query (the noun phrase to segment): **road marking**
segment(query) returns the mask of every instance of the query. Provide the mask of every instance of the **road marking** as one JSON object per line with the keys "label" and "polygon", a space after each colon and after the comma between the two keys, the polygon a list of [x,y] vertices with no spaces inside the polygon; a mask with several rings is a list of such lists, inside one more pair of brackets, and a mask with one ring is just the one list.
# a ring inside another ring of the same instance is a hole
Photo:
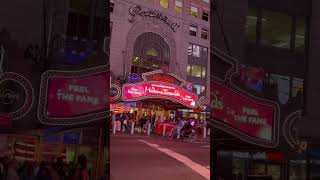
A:
{"label": "road marking", "polygon": [[152,144],[144,140],[142,140],[140,139],[139,141],[144,143],[164,153],[181,162],[190,168],[195,171],[202,176],[207,179],[210,180],[210,168],[205,167],[193,161],[187,157],[173,151],[169,149],[160,147],[160,146],[156,144]]}
{"label": "road marking", "polygon": [[205,148],[210,148],[210,146],[201,146]]}

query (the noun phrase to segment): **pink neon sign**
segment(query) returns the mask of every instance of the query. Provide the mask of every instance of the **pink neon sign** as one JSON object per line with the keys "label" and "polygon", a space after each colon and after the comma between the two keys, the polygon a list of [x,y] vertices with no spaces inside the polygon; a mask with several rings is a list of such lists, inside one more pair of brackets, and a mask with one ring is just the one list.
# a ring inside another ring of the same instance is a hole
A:
{"label": "pink neon sign", "polygon": [[252,137],[264,140],[271,141],[273,137],[274,133],[274,128],[275,110],[271,105],[260,103],[249,98],[239,94],[223,85],[216,83],[212,81],[211,84],[211,115],[216,119],[226,124],[231,127],[236,129]]}
{"label": "pink neon sign", "polygon": [[94,75],[85,77],[77,78],[52,78],[49,82],[49,88],[47,104],[47,115],[55,117],[75,116],[83,114],[95,112],[105,110],[108,105],[109,101],[109,95],[106,91],[106,89],[109,89],[109,79],[108,74],[104,73]]}
{"label": "pink neon sign", "polygon": [[171,84],[160,82],[142,82],[144,83],[132,84],[127,84],[123,86],[123,100],[126,101],[135,101],[150,98],[162,98],[172,100],[180,103],[188,107],[192,108],[196,108],[197,106],[197,95],[186,90],[178,86]]}

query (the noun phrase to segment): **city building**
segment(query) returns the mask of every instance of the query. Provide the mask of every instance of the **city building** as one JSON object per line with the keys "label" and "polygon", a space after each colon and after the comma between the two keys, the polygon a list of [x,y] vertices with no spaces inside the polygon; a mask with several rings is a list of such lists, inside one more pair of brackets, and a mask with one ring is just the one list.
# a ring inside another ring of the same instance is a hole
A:
{"label": "city building", "polygon": [[[209,98],[209,71],[210,73],[209,34],[210,30],[209,15],[209,0],[124,0],[111,0],[111,21],[110,60],[111,74],[113,81],[122,80],[124,84],[128,79],[135,75],[141,76],[143,74],[151,71],[162,70],[164,74],[169,73],[181,80],[192,84],[192,90],[200,99],[205,100]],[[189,113],[193,112],[200,115],[201,120],[205,117],[205,114],[201,115],[198,110],[190,110]],[[202,101],[202,105],[207,105],[210,103]]]}
{"label": "city building", "polygon": [[[259,1],[253,0],[238,1],[228,0],[214,0],[211,6],[211,18],[211,40],[213,47],[221,51],[224,55],[232,58],[222,58],[218,51],[213,52],[211,63],[211,72],[214,77],[224,77],[228,69],[233,66],[229,64],[236,59],[238,66],[238,76],[233,78],[233,82],[240,89],[257,97],[278,103],[280,112],[279,124],[280,130],[278,134],[280,138],[279,143],[274,147],[266,149],[260,146],[251,146],[253,142],[242,140],[229,133],[227,129],[223,129],[220,135],[228,139],[236,138],[238,143],[251,148],[246,148],[249,154],[237,152],[239,146],[228,147],[229,150],[234,150],[234,152],[220,152],[220,155],[230,159],[223,168],[227,171],[220,170],[227,180],[233,175],[243,179],[250,175],[270,175],[275,179],[319,179],[319,135],[318,128],[319,110],[318,106],[319,96],[319,85],[318,81],[319,75],[319,27],[319,2],[315,0],[302,1],[276,0]],[[271,151],[277,155],[267,155]],[[260,154],[255,152],[260,150]]]}

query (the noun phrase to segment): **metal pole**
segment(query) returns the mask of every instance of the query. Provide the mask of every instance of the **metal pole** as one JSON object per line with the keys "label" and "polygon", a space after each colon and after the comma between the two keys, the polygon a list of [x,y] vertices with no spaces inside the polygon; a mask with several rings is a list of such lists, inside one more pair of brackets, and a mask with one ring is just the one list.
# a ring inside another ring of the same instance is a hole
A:
{"label": "metal pole", "polygon": [[203,130],[203,138],[206,139],[207,131],[206,127],[204,127]]}
{"label": "metal pole", "polygon": [[132,122],[131,125],[131,130],[130,134],[133,135],[134,131],[134,128],[135,122]]}
{"label": "metal pole", "polygon": [[113,134],[116,134],[116,121],[115,121],[112,123],[113,125],[112,129],[113,127]]}
{"label": "metal pole", "polygon": [[166,125],[167,124],[163,123],[163,136],[167,135],[166,134]]}
{"label": "metal pole", "polygon": [[147,135],[149,136],[150,135],[151,123],[148,123],[147,126]]}

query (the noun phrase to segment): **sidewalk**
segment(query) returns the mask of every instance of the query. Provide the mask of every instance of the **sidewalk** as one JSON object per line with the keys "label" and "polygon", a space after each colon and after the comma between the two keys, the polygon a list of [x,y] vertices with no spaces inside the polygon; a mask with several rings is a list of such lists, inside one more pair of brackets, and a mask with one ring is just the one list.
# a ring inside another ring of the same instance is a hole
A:
{"label": "sidewalk", "polygon": [[[135,138],[139,137],[148,138],[154,138],[165,139],[169,140],[170,138],[167,136],[163,136],[154,134],[150,134],[149,137],[147,134],[143,133],[137,133],[137,132],[132,135],[130,133],[126,132],[116,132],[116,134],[112,134],[112,131],[110,134],[110,137],[130,137]],[[202,138],[204,137],[200,137],[196,140],[198,141],[190,142],[187,140],[172,140],[175,141],[179,141],[193,143],[210,143],[210,138],[208,135],[206,139]]]}

